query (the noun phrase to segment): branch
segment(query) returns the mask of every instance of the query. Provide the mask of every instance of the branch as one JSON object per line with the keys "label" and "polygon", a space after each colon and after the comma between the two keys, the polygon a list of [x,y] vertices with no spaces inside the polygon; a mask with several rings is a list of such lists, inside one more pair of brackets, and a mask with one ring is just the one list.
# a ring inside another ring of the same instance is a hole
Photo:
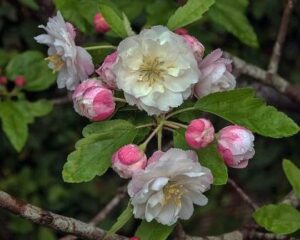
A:
{"label": "branch", "polygon": [[279,92],[285,95],[291,99],[296,101],[296,102],[300,103],[300,86],[296,85],[291,85],[287,80],[276,74],[274,74],[270,80],[267,76],[268,72],[252,64],[248,63],[245,61],[227,52],[224,52],[224,56],[232,60],[233,65],[236,70],[241,74],[247,75],[254,78],[262,83],[270,86],[277,90]]}
{"label": "branch", "polygon": [[249,197],[250,196],[243,191],[245,190],[243,190],[238,186],[234,180],[230,179],[228,179],[228,183],[232,186],[245,202],[254,210],[258,209],[259,208],[257,204]]}
{"label": "branch", "polygon": [[276,41],[274,46],[273,49],[272,57],[271,57],[268,69],[268,77],[271,79],[273,75],[277,73],[279,63],[282,50],[282,47],[286,37],[288,24],[289,22],[290,17],[294,4],[293,0],[286,0],[286,3],[284,11],[281,20],[280,27],[278,32]]}
{"label": "branch", "polygon": [[281,202],[282,203],[288,204],[294,207],[295,208],[297,208],[300,204],[300,200],[295,194],[292,190],[289,194],[287,194]]}
{"label": "branch", "polygon": [[[0,207],[10,212],[35,223],[52,229],[61,232],[75,235],[82,238],[92,240],[98,240],[103,239],[106,234],[106,231],[75,219],[56,214],[26,203],[22,201],[17,199],[5,192],[0,191]],[[107,238],[107,240],[127,240],[129,238],[117,235],[112,236]]]}
{"label": "branch", "polygon": [[[105,219],[108,214],[115,208],[126,195],[126,192],[127,186],[123,186],[118,189],[118,192],[116,196],[99,212],[89,223],[90,224],[94,226],[95,226],[104,219]],[[59,239],[62,240],[76,240],[77,238],[77,237],[72,235],[68,235]]]}

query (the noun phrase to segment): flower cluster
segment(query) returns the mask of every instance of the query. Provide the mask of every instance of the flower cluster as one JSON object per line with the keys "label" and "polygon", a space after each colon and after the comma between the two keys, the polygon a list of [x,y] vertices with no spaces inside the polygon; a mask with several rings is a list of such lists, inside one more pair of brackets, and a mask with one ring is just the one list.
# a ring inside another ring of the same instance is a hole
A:
{"label": "flower cluster", "polygon": [[[203,193],[208,190],[213,182],[213,175],[209,168],[201,165],[201,154],[198,150],[216,144],[218,152],[228,166],[234,168],[244,168],[248,165],[248,161],[254,156],[254,136],[248,129],[235,125],[228,126],[215,133],[215,129],[210,120],[203,118],[194,119],[187,126],[182,123],[169,121],[170,113],[174,108],[181,106],[186,99],[199,99],[212,93],[234,89],[236,85],[235,77],[231,73],[232,68],[230,60],[223,57],[223,53],[219,48],[213,51],[204,58],[205,47],[196,38],[192,36],[184,29],[178,29],[174,32],[163,26],[155,26],[149,29],[144,29],[137,35],[128,37],[121,41],[115,51],[108,55],[92,77],[94,67],[91,57],[85,49],[75,45],[76,29],[69,23],[64,21],[59,11],[56,17],[50,18],[47,26],[41,26],[47,33],[36,37],[37,42],[48,45],[48,59],[50,68],[59,72],[57,81],[59,89],[65,87],[69,90],[74,90],[72,97],[75,111],[81,115],[93,121],[102,121],[112,116],[116,107],[115,101],[120,100],[146,112],[150,116],[154,116],[155,123],[149,125],[156,127],[141,145],[129,144],[117,149],[112,156],[112,167],[122,178],[130,179],[128,190],[134,210],[135,217],[149,221],[155,220],[163,224],[172,225],[179,219],[189,219],[192,215],[195,205],[203,206],[207,204],[208,200]],[[181,127],[185,127],[185,141],[192,150],[185,151],[177,148],[171,148],[165,151],[161,151],[161,137],[164,126],[169,130],[174,131]],[[94,18],[94,25],[97,32],[104,33],[110,30],[109,26],[101,14],[97,14]],[[155,151],[150,158],[146,157],[145,150],[151,138],[157,134],[159,151]],[[116,91],[126,99],[113,97]]]}

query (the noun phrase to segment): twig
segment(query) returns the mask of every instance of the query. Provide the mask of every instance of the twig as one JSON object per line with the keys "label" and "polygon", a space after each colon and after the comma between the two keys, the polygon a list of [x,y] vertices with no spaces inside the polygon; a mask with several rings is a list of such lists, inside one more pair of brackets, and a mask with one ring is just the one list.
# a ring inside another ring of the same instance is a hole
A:
{"label": "twig", "polygon": [[289,194],[287,194],[281,202],[282,203],[288,204],[296,208],[300,205],[300,200],[295,194],[292,190]]}
{"label": "twig", "polygon": [[273,48],[273,52],[270,61],[268,69],[268,77],[271,81],[272,80],[272,76],[277,73],[278,69],[278,65],[279,63],[283,45],[284,42],[286,37],[288,25],[290,17],[294,4],[293,0],[286,0],[286,4],[284,10],[281,20],[280,27],[278,32],[276,41]]}
{"label": "twig", "polygon": [[68,95],[59,98],[53,99],[50,101],[55,105],[61,105],[69,103],[72,101],[72,97],[70,93],[66,94]]}
{"label": "twig", "polygon": [[238,186],[234,180],[230,179],[229,178],[228,182],[236,191],[247,204],[254,210],[258,209],[258,205],[243,191],[245,190],[243,190]]}
{"label": "twig", "polygon": [[[85,239],[96,240],[100,240],[106,235],[106,231],[83,222],[72,218],[56,214],[26,203],[17,199],[5,192],[0,191],[0,207],[10,212],[35,223],[52,229],[60,232],[72,234]],[[117,235],[114,235],[106,239],[113,240],[127,240],[129,238]]]}
{"label": "twig", "polygon": [[[94,226],[95,226],[100,222],[105,219],[110,212],[117,206],[126,195],[126,192],[127,186],[122,186],[124,187],[119,188],[117,193],[115,197],[96,215],[95,215],[89,223],[90,224]],[[61,238],[59,239],[62,240],[76,240],[77,238],[77,237],[72,235],[68,235]]]}
{"label": "twig", "polygon": [[185,232],[181,223],[179,222],[178,222],[175,229],[175,240],[184,240],[188,237],[187,236]]}
{"label": "twig", "polygon": [[248,63],[245,61],[227,52],[224,52],[224,56],[232,60],[233,65],[236,70],[241,74],[247,75],[254,78],[262,83],[270,86],[275,89],[279,92],[285,95],[291,99],[297,101],[295,102],[300,103],[300,86],[296,85],[291,85],[287,80],[276,74],[275,73],[272,77],[272,81],[267,80],[267,76],[268,72],[252,64]]}

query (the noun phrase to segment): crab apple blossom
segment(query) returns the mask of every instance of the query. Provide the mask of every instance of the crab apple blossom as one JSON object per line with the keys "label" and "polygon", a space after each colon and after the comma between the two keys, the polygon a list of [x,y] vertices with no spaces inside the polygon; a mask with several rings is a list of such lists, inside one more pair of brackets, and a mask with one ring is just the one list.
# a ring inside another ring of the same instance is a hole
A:
{"label": "crab apple blossom", "polygon": [[188,30],[184,28],[179,28],[174,31],[174,32],[180,35],[183,35],[188,34]]}
{"label": "crab apple blossom", "polygon": [[14,81],[15,85],[18,87],[23,87],[25,85],[26,81],[25,77],[23,76],[17,76]]}
{"label": "crab apple blossom", "polygon": [[197,154],[193,151],[184,151],[180,149],[172,148],[159,156],[157,160],[148,165],[145,169],[134,174],[128,186],[128,192],[131,198],[131,202],[134,208],[133,212],[136,218],[144,219],[149,222],[154,219],[158,222],[165,225],[172,225],[179,219],[188,219],[192,216],[194,209],[193,204],[203,206],[207,204],[208,200],[202,193],[209,189],[213,181],[213,177],[210,170],[200,165],[198,161]]}
{"label": "crab apple blossom", "polygon": [[147,163],[147,158],[144,152],[136,145],[132,144],[128,144],[120,148],[117,152],[113,154],[112,159],[112,168],[118,173],[120,177],[125,178],[130,178],[137,172],[142,169],[144,169]]}
{"label": "crab apple blossom", "polygon": [[191,95],[193,85],[198,81],[200,74],[195,57],[192,50],[182,37],[162,26],[155,26],[150,29],[142,30],[140,34],[126,38],[119,45],[117,50],[118,54],[118,58],[116,63],[112,69],[116,77],[116,83],[118,88],[124,91],[124,95],[127,101],[131,105],[137,105],[139,109],[143,109],[150,115],[158,115],[170,111],[171,109],[180,105]]}
{"label": "crab apple blossom", "polygon": [[96,13],[93,19],[93,20],[95,31],[99,33],[105,33],[110,30],[110,27],[101,13]]}
{"label": "crab apple blossom", "polygon": [[74,108],[77,113],[90,119],[90,120],[97,121],[105,120],[111,116],[115,109],[115,104],[113,94],[114,93],[98,80],[94,79],[88,79],[77,86],[73,94],[72,99],[73,97]]}
{"label": "crab apple blossom", "polygon": [[224,91],[234,89],[236,85],[236,81],[234,76],[231,73],[232,68],[231,64],[231,60],[222,57],[223,52],[219,49],[216,49],[203,59],[199,64],[199,68],[202,74],[198,82],[195,86],[194,91],[194,95],[198,98],[208,95],[212,93]]}
{"label": "crab apple blossom", "polygon": [[192,50],[196,59],[198,62],[202,60],[204,53],[205,49],[201,42],[200,42],[194,37],[188,34],[186,34],[181,35],[181,36],[190,47]]}
{"label": "crab apple blossom", "polygon": [[6,76],[0,76],[0,85],[6,85],[8,81]]}
{"label": "crab apple blossom", "polygon": [[189,124],[185,133],[185,139],[189,146],[195,149],[199,149],[207,147],[214,139],[214,135],[215,131],[213,126],[210,120],[204,118],[200,118],[198,119],[192,120]]}
{"label": "crab apple blossom", "polygon": [[243,168],[247,167],[249,159],[253,157],[255,153],[254,146],[254,136],[251,131],[243,127],[235,125],[231,125],[224,128],[220,130],[218,138],[218,149],[224,160],[227,165],[233,168]]}
{"label": "crab apple blossom", "polygon": [[47,26],[41,25],[39,27],[44,29],[48,34],[42,34],[34,38],[39,43],[44,44],[48,46],[48,57],[45,59],[49,61],[48,65],[54,72],[58,72],[57,82],[58,88],[63,88],[65,87],[69,90],[74,90],[77,85],[82,81],[88,78],[89,75],[93,73],[94,69],[91,56],[89,54],[83,47],[76,46],[74,41],[76,34],[75,30],[72,24],[65,22],[60,12],[58,11],[56,16],[49,19]]}
{"label": "crab apple blossom", "polygon": [[116,77],[112,69],[117,60],[118,55],[117,52],[113,52],[113,53],[107,56],[104,60],[102,64],[96,71],[96,72],[107,86],[112,89],[116,89]]}

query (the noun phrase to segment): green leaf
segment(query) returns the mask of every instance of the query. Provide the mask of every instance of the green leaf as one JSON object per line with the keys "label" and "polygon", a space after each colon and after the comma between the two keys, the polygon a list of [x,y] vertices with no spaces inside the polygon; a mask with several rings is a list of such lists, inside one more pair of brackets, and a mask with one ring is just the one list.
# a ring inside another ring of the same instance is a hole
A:
{"label": "green leaf", "polygon": [[20,2],[33,10],[38,10],[39,8],[39,7],[35,0],[20,0]]}
{"label": "green leaf", "polygon": [[278,138],[291,136],[299,132],[299,126],[291,119],[283,113],[278,111],[277,109],[271,106],[267,106],[262,100],[256,97],[253,89],[246,88],[244,89],[239,89],[211,94],[200,99],[196,102],[195,107],[196,108],[203,111],[215,114],[235,124],[243,126],[256,133],[269,137]]}
{"label": "green leaf", "polygon": [[124,21],[120,15],[117,11],[115,7],[112,4],[104,3],[99,4],[100,10],[105,19],[113,31],[121,37],[124,38],[128,36],[127,31],[124,24]]}
{"label": "green leaf", "polygon": [[258,224],[268,230],[277,234],[289,234],[294,232],[300,229],[300,212],[295,209],[291,206],[286,204],[277,204],[279,205],[270,204],[258,209],[253,213],[253,217]]}
{"label": "green leaf", "polygon": [[294,191],[299,198],[300,198],[300,170],[295,164],[290,161],[285,159],[284,161],[283,159],[283,168],[286,176],[289,182],[292,186]]}
{"label": "green leaf", "polygon": [[131,219],[133,215],[133,211],[132,207],[130,203],[129,202],[127,207],[117,219],[117,220],[110,229],[105,237],[105,238],[110,236],[114,234],[118,231]]}
{"label": "green leaf", "polygon": [[[210,169],[213,175],[214,179],[213,185],[222,185],[226,184],[228,178],[228,174],[226,165],[221,157],[218,153],[215,143],[214,143],[201,150],[197,151],[198,155],[199,161],[202,165]],[[190,149],[185,140],[185,129],[178,129],[174,132],[173,137],[174,147],[186,150]]]}
{"label": "green leaf", "polygon": [[213,184],[216,185],[223,185],[227,183],[228,177],[228,173],[227,168],[224,162],[224,161],[219,154],[215,143],[214,143],[209,145],[209,146],[198,151],[199,162],[204,166],[210,169],[213,175],[214,179]]}
{"label": "green leaf", "polygon": [[136,236],[141,238],[141,240],[165,240],[172,232],[175,226],[175,224],[171,226],[163,225],[156,222],[157,221],[148,222],[144,220],[143,220],[136,231],[135,236]]}
{"label": "green leaf", "polygon": [[2,127],[5,133],[16,150],[19,151],[22,149],[28,137],[28,124],[34,122],[34,117],[38,117],[43,116],[50,112],[52,109],[52,104],[45,100],[41,100],[36,102],[20,101],[8,101],[0,102],[0,117],[2,121]]}
{"label": "green leaf", "polygon": [[16,76],[21,75],[25,76],[26,80],[25,89],[31,91],[38,91],[46,89],[51,85],[52,85],[56,78],[52,71],[48,67],[43,55],[37,51],[28,51],[18,55],[11,59],[6,68],[6,74],[9,79],[13,80]]}
{"label": "green leaf", "polygon": [[217,24],[223,26],[226,30],[234,35],[238,38],[244,43],[252,47],[258,47],[259,43],[256,35],[253,28],[246,17],[245,12],[248,2],[248,0],[217,0],[214,6],[209,10],[208,14],[211,20]]}
{"label": "green leaf", "polygon": [[63,177],[64,181],[72,183],[86,182],[92,180],[95,176],[104,174],[111,165],[111,158],[113,154],[117,149],[126,144],[131,143],[137,134],[137,130],[133,125],[126,121],[122,120],[113,120],[109,121],[93,123],[84,128],[83,132],[84,138],[78,141],[75,146],[76,150],[69,155],[63,170]]}
{"label": "green leaf", "polygon": [[186,144],[185,135],[185,129],[181,128],[179,129],[178,129],[173,133],[173,137],[174,147],[179,148],[184,150],[188,150],[190,149],[187,143]]}
{"label": "green leaf", "polygon": [[183,6],[177,9],[175,13],[170,17],[168,21],[167,26],[170,30],[174,30],[178,28],[183,27],[187,25],[200,19],[205,12],[215,3],[215,0],[188,0],[188,2]]}
{"label": "green leaf", "polygon": [[54,0],[55,5],[58,10],[60,10],[65,19],[69,21],[75,25],[80,31],[85,32],[94,32],[93,22],[93,18],[96,13],[99,12],[99,5],[98,7],[99,1],[97,0]]}

